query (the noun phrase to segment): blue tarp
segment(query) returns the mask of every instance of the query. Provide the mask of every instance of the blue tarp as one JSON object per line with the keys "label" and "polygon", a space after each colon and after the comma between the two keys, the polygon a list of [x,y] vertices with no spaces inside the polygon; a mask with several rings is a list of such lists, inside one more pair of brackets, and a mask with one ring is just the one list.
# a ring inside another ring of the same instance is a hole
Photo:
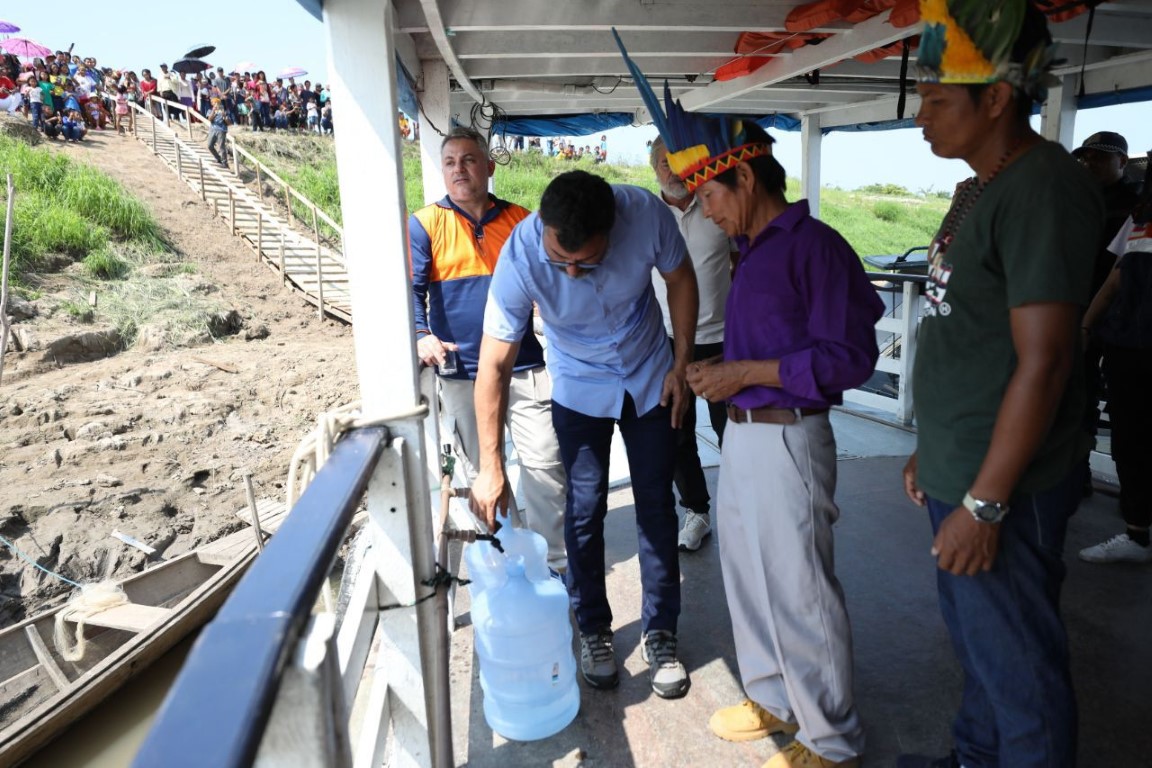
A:
{"label": "blue tarp", "polygon": [[[589,113],[557,116],[548,116],[544,115],[508,117],[496,122],[493,130],[498,133],[536,137],[559,136],[579,136],[590,135],[614,128],[631,125],[633,117],[632,113]],[[800,122],[796,117],[779,114],[775,114],[755,119],[756,123],[765,129],[774,128],[781,130],[794,131],[799,130]]]}
{"label": "blue tarp", "polygon": [[1119,105],[1138,102],[1152,101],[1152,86],[1103,93],[1086,95],[1078,100],[1077,109],[1084,109]]}
{"label": "blue tarp", "polygon": [[493,133],[536,137],[559,136],[582,136],[597,133],[631,124],[634,116],[630,113],[591,113],[583,114],[548,116],[524,116],[506,117],[493,123]]}

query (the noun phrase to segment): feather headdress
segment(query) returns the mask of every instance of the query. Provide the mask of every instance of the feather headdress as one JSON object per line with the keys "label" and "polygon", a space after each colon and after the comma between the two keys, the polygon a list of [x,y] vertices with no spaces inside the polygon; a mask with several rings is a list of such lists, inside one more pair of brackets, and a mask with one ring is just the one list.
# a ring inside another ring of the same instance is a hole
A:
{"label": "feather headdress", "polygon": [[680,177],[689,191],[693,191],[699,186],[742,162],[760,156],[771,154],[771,144],[764,142],[748,142],[743,120],[724,117],[713,117],[687,112],[677,100],[673,100],[667,80],[664,85],[664,108],[639,68],[631,59],[614,27],[612,33],[644,102],[668,150],[667,158],[670,169]]}
{"label": "feather headdress", "polygon": [[924,25],[919,46],[918,63],[920,81],[947,84],[975,84],[1007,81],[1035,98],[1041,97],[1047,85],[1047,75],[1052,63],[1052,45],[1046,32],[1037,36],[1035,45],[1014,61],[1013,50],[1022,34],[1030,10],[1043,24],[1043,14],[1029,7],[1031,0],[920,0],[921,19]]}

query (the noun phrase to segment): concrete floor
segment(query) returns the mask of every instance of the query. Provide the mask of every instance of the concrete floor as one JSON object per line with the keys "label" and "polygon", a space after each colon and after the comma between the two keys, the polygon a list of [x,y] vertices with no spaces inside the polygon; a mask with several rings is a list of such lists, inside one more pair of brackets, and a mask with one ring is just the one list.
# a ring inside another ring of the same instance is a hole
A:
{"label": "concrete floor", "polygon": [[[639,649],[639,584],[632,500],[627,485],[612,492],[607,524],[609,593],[615,614],[616,649],[621,668],[620,688],[606,693],[581,687],[581,710],[572,724],[551,738],[529,743],[511,742],[493,733],[484,721],[480,688],[475,671],[467,593],[462,589],[455,607],[460,625],[453,638],[453,726],[456,763],[477,767],[638,768],[650,766],[760,766],[776,748],[771,742],[727,743],[712,736],[706,724],[713,710],[742,699],[714,535],[699,552],[681,555],[683,606],[679,630],[681,657],[692,677],[693,687],[683,700],[665,701],[651,693]],[[845,590],[854,631],[857,704],[868,732],[864,766],[891,766],[900,752],[946,753],[950,746],[950,722],[959,698],[960,676],[937,607],[928,522],[925,513],[903,498],[900,471],[915,439],[910,433],[840,412],[833,415],[841,456],[837,499],[843,515],[836,528],[838,573]],[[1070,525],[1066,557],[1069,567],[1063,602],[1073,650],[1073,672],[1081,710],[1079,766],[1152,768],[1152,729],[1148,728],[1152,671],[1146,655],[1152,644],[1152,583],[1148,567],[1094,566],[1078,561],[1075,552],[1121,530],[1116,499],[1099,493],[1086,500]],[[714,489],[717,471],[706,470]]]}

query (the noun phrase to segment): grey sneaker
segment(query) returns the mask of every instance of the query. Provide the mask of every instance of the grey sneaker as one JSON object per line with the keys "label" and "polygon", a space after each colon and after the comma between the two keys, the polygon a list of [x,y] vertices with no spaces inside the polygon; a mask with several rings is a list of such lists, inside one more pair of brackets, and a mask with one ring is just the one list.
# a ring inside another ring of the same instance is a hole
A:
{"label": "grey sneaker", "polygon": [[678,546],[681,551],[697,551],[701,546],[704,538],[711,533],[710,517],[707,513],[701,514],[691,511],[687,511],[684,522],[678,538]]}
{"label": "grey sneaker", "polygon": [[609,689],[617,687],[619,680],[617,665],[612,647],[613,633],[610,629],[603,629],[596,632],[581,635],[581,656],[580,663],[582,675],[587,683],[594,688]]}
{"label": "grey sneaker", "polygon": [[1152,562],[1152,547],[1142,546],[1131,539],[1126,532],[1115,536],[1099,544],[1080,550],[1079,557],[1084,561],[1094,563],[1115,563],[1119,562],[1134,563],[1147,563]]}
{"label": "grey sneaker", "polygon": [[649,676],[653,691],[662,698],[679,698],[686,694],[690,686],[690,681],[687,671],[676,656],[677,639],[674,633],[664,630],[652,630],[645,635],[642,646],[642,658],[649,666]]}

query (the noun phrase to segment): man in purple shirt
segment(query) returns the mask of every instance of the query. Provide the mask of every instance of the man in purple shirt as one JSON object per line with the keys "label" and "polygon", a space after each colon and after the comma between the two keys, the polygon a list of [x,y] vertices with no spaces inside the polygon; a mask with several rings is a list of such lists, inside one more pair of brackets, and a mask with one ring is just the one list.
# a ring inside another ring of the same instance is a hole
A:
{"label": "man in purple shirt", "polygon": [[878,356],[874,327],[884,308],[852,248],[834,229],[811,217],[806,201],[786,202],[784,170],[771,154],[771,138],[754,124],[725,125],[728,151],[712,160],[752,156],[737,163],[717,162],[687,175],[706,216],[735,240],[740,252],[726,309],[724,361],[693,363],[687,376],[694,393],[711,402],[728,402],[728,421],[719,477],[717,513],[722,569],[746,702],[715,712],[709,726],[722,739],[741,741],[794,732],[797,739],[768,761],[769,768],[856,766],[863,749],[863,731],[853,703],[851,636],[842,591],[833,569],[832,526],[839,514],[835,503],[836,445],[827,410],[842,401],[842,391],[862,384],[871,374]]}

